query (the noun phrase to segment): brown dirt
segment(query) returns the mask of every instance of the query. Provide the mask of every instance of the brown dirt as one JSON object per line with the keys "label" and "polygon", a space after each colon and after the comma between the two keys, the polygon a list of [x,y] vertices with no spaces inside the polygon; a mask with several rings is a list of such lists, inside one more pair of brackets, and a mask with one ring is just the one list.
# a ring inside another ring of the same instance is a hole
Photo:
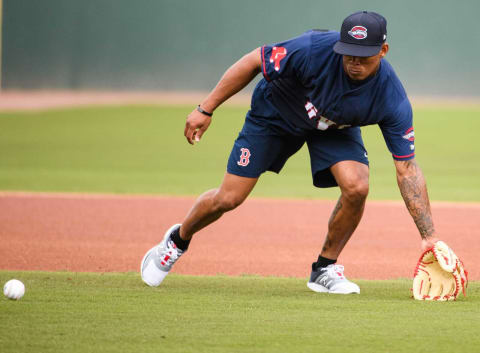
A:
{"label": "brown dirt", "polygon": [[[179,92],[165,91],[71,91],[64,90],[52,91],[47,90],[31,91],[22,91],[8,90],[0,92],[0,112],[15,111],[36,111],[40,110],[83,106],[106,105],[147,104],[187,104],[193,107],[204,99],[208,92],[193,91],[189,92],[183,91]],[[480,105],[480,99],[477,97],[458,97],[454,98],[448,97],[422,96],[412,98],[413,107],[454,107],[457,109],[470,109],[474,106],[477,110]],[[251,95],[246,91],[242,91],[229,99],[224,105],[240,105],[245,106],[250,104]]]}
{"label": "brown dirt", "polygon": [[[8,270],[83,271],[107,272],[112,271],[137,271],[144,253],[162,238],[164,230],[176,222],[180,223],[195,199],[189,198],[171,197],[16,193],[0,192],[0,269]],[[177,273],[199,275],[225,274],[232,275],[251,274],[302,277],[308,277],[310,264],[316,257],[322,245],[329,215],[334,205],[332,201],[249,199],[236,210],[227,214],[216,223],[198,233],[189,250],[173,269]],[[346,267],[346,275],[352,278],[379,279],[410,277],[420,254],[420,238],[412,221],[403,204],[398,202],[368,202],[363,220],[339,259]],[[472,279],[480,279],[478,251],[480,239],[480,204],[433,203],[433,210],[439,235],[451,246],[464,261]]]}

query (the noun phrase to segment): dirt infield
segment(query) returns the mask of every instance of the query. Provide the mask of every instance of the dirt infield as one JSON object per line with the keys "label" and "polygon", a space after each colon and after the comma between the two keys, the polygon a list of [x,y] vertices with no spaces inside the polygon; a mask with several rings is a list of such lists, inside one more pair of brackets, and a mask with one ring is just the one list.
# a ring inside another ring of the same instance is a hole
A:
{"label": "dirt infield", "polygon": [[[186,104],[194,106],[203,100],[208,92],[191,91],[193,92],[183,91],[179,92],[171,91],[71,91],[64,90],[52,91],[47,90],[31,91],[22,91],[8,90],[0,92],[0,112],[19,111],[37,111],[41,110],[88,106],[111,105],[142,104],[157,105],[170,104]],[[412,98],[412,103],[414,107],[454,107],[457,109],[464,109],[474,107],[478,108],[480,104],[478,97],[434,97],[423,96]],[[240,105],[245,106],[250,104],[251,94],[247,91],[243,91],[228,99],[223,105]]]}
{"label": "dirt infield", "polygon": [[[8,270],[89,271],[99,272],[120,271],[138,271],[142,256],[149,248],[160,240],[165,229],[175,222],[180,222],[194,200],[190,198],[142,196],[5,193],[0,193],[0,269]],[[197,234],[188,252],[175,267],[174,272],[183,274],[206,275],[225,274],[232,275],[251,274],[298,277],[307,277],[311,263],[316,257],[322,245],[329,215],[334,205],[333,201],[249,199],[235,211],[225,215],[221,220]],[[414,266],[420,254],[420,237],[402,202],[371,202],[367,203],[364,219],[338,261],[346,266],[346,275],[353,278],[380,279],[411,277]],[[480,280],[478,252],[480,239],[480,204],[433,203],[433,210],[439,235],[452,246],[464,261],[472,279]]]}

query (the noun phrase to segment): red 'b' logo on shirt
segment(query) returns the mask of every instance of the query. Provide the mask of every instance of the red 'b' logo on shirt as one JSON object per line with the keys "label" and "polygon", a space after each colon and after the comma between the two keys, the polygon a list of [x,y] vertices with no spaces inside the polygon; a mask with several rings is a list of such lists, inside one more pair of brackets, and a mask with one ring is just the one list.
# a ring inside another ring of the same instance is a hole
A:
{"label": "red 'b' logo on shirt", "polygon": [[279,71],[280,67],[280,61],[286,57],[287,52],[286,48],[282,47],[273,47],[272,49],[272,53],[270,59],[270,63],[274,63],[274,69],[277,71]]}

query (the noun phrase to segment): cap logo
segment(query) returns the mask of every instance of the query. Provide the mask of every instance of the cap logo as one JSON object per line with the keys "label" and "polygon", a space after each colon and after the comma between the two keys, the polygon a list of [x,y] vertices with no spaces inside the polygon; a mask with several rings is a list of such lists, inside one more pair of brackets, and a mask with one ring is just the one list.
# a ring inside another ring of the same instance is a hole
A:
{"label": "cap logo", "polygon": [[366,28],[362,26],[354,26],[349,32],[348,30],[348,34],[354,38],[359,40],[364,39],[367,37],[367,28]]}

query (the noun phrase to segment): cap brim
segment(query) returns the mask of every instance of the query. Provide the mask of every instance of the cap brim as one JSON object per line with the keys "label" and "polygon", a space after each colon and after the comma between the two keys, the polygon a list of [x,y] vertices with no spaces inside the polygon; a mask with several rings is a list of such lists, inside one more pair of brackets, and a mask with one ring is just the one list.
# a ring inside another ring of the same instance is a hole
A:
{"label": "cap brim", "polygon": [[374,56],[380,52],[382,45],[376,46],[370,46],[354,44],[346,43],[339,41],[337,41],[333,48],[333,49],[337,54],[353,56],[364,57]]}

